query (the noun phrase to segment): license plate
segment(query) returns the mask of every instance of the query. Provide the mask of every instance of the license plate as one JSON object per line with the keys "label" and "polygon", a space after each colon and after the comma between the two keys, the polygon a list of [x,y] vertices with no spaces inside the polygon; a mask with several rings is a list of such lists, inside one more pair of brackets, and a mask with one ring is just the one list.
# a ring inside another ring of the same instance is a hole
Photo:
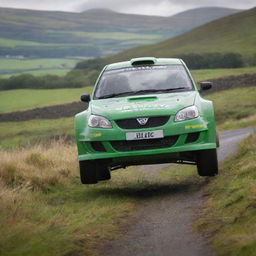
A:
{"label": "license plate", "polygon": [[134,132],[130,132],[126,133],[126,140],[137,140],[150,139],[161,138],[165,137],[163,135],[163,130],[155,130],[153,131]]}

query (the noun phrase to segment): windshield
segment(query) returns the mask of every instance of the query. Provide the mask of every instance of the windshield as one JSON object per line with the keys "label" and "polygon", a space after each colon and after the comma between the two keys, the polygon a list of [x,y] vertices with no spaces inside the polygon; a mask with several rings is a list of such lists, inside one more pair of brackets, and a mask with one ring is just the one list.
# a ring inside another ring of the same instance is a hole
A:
{"label": "windshield", "polygon": [[142,66],[125,68],[107,71],[104,72],[97,86],[94,96],[95,99],[109,98],[140,94],[154,93],[158,93],[182,91],[191,90],[193,89],[191,81],[186,71],[182,65],[164,65],[160,66]]}

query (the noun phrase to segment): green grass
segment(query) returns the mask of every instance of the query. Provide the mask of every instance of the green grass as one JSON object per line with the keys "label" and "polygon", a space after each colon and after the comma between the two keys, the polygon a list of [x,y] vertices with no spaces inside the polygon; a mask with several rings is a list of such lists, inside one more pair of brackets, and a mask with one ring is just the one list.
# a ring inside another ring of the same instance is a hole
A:
{"label": "green grass", "polygon": [[8,78],[15,75],[25,74],[31,74],[37,76],[49,75],[50,74],[54,75],[63,76],[67,74],[71,70],[72,70],[78,61],[73,59],[59,59],[55,58],[43,59],[44,58],[38,59],[12,59],[0,58],[0,78]]}
{"label": "green grass", "polygon": [[[255,87],[247,87],[245,88],[237,88],[218,92],[205,96],[205,98],[212,100],[214,104],[216,121],[220,125],[224,125],[231,122],[233,123],[237,123],[237,127],[240,123],[238,121],[245,118],[249,118],[251,116],[255,115],[256,103],[255,99],[256,97],[256,92]],[[226,126],[221,126],[224,127]]]}
{"label": "green grass", "polygon": [[56,142],[46,147],[40,145],[20,151],[0,152],[0,196],[1,200],[0,209],[1,214],[0,223],[1,230],[0,237],[0,254],[6,256],[37,256],[88,255],[92,256],[101,255],[98,250],[104,241],[118,238],[121,234],[119,227],[126,224],[136,205],[147,200],[177,193],[180,188],[180,183],[184,184],[182,190],[188,191],[204,183],[205,179],[198,177],[194,179],[195,169],[190,166],[182,170],[173,165],[161,171],[160,175],[151,180],[147,179],[145,173],[138,172],[138,168],[134,167],[113,172],[111,181],[87,186],[80,184],[78,173],[78,166],[76,158],[76,150],[74,146]]}
{"label": "green grass", "polygon": [[[92,89],[87,90],[81,89],[70,89],[38,90],[20,90],[4,91],[0,91],[0,113],[9,112],[18,110],[22,110],[31,109],[37,107],[66,103],[78,100],[80,94],[88,92]],[[247,74],[256,73],[256,68],[252,67],[246,67],[248,68],[226,69],[221,69],[199,70],[193,70],[192,74],[195,80],[195,81],[199,81],[219,78],[225,76]],[[62,72],[66,72],[66,70],[53,70],[52,74],[61,75]],[[39,75],[45,73],[52,73],[47,71],[35,71],[30,73]],[[59,63],[58,61],[55,63]]]}
{"label": "green grass", "polygon": [[7,256],[29,256],[40,255],[44,256],[59,255],[96,255],[95,249],[101,240],[116,238],[119,234],[118,225],[133,208],[136,200],[129,196],[124,195],[125,188],[131,186],[135,189],[143,188],[142,183],[133,178],[131,173],[126,171],[116,177],[115,173],[112,181],[108,183],[104,182],[97,186],[84,186],[79,183],[75,147],[62,144],[54,144],[47,148],[37,147],[21,152],[1,152],[0,182],[1,214],[0,225],[1,229],[0,240],[0,254]]}
{"label": "green grass", "polygon": [[17,76],[23,74],[30,74],[35,76],[39,76],[50,75],[65,76],[69,71],[70,73],[71,69],[56,69],[52,68],[54,69],[37,70],[33,71],[26,71],[15,73],[3,74],[2,76],[0,73],[0,79],[3,78],[3,79],[8,78],[10,78],[12,76]]}
{"label": "green grass", "polygon": [[91,93],[91,86],[86,88],[70,89],[61,89],[39,90],[20,90],[0,91],[0,113],[8,112],[25,110],[32,109],[38,107],[48,106],[53,105],[68,103],[76,101],[79,101],[81,94],[86,93]]}
{"label": "green grass", "polygon": [[230,119],[219,125],[218,126],[218,130],[226,130],[237,129],[249,127],[256,127],[256,115],[251,115],[249,116],[238,120],[234,119]]}
{"label": "green grass", "polygon": [[23,60],[15,59],[11,59],[1,58],[0,61],[0,70],[19,70],[41,68],[54,68],[58,67],[65,68],[73,68],[77,62],[76,60],[68,59],[56,59],[52,58],[46,59],[21,59]]}
{"label": "green grass", "polygon": [[202,232],[211,235],[213,245],[216,250],[216,255],[235,256],[250,256],[255,255],[256,247],[256,238],[255,234],[256,228],[256,203],[255,199],[256,191],[255,187],[256,175],[256,133],[254,133],[241,144],[240,149],[237,155],[231,158],[223,166],[222,164],[220,175],[213,179],[207,189],[207,201],[203,209],[200,210],[201,214],[200,218],[197,223],[197,225]]}
{"label": "green grass", "polygon": [[158,41],[162,39],[163,38],[162,35],[156,34],[143,34],[139,33],[119,32],[107,32],[109,33],[103,32],[88,32],[72,31],[71,34],[80,36],[93,38],[96,39],[105,39],[124,40],[146,40],[150,40],[150,42],[152,42],[158,40]]}
{"label": "green grass", "polygon": [[201,81],[211,79],[215,79],[224,77],[229,76],[236,76],[246,74],[255,74],[256,72],[256,67],[246,67],[244,68],[239,68],[221,69],[210,69],[196,70],[192,70],[191,72],[193,77],[195,81]]}
{"label": "green grass", "polygon": [[[28,146],[35,143],[43,141],[47,142],[55,137],[64,136],[69,138],[73,136],[73,118],[62,118],[64,119],[44,120],[35,120],[20,122],[2,122],[0,129],[0,148],[12,148]],[[256,118],[255,114],[256,104],[255,99],[256,95],[256,91],[254,87],[249,87],[245,88],[240,88],[218,92],[206,96],[206,98],[214,101],[217,126],[218,130],[241,128],[251,126],[256,126]],[[56,90],[42,91],[45,95],[45,103],[48,104],[50,99],[49,93],[54,92],[54,95],[62,95],[60,103],[64,103],[63,101],[66,96],[68,101],[72,95],[74,101],[79,98],[80,94],[87,92],[90,88],[85,89],[75,89],[71,90],[65,89]],[[41,99],[42,95],[36,90],[31,99],[36,99],[36,94]],[[31,94],[27,95],[22,97],[29,100]],[[18,100],[21,96],[17,93],[17,102],[22,103]],[[11,100],[13,101],[13,97],[9,94]],[[27,90],[23,90],[23,94],[27,92]],[[53,102],[57,102],[53,96]],[[14,105],[9,104],[13,109]],[[37,100],[34,104],[38,104]],[[12,91],[6,93],[12,93]]]}
{"label": "green grass", "polygon": [[31,41],[15,40],[10,39],[0,38],[0,48],[1,46],[8,47],[25,46],[36,46],[41,45],[40,43]]}
{"label": "green grass", "polygon": [[62,137],[66,140],[67,139],[72,141],[74,137],[74,125],[73,118],[63,118],[59,119],[55,119],[43,120],[38,119],[29,121],[17,122],[7,122],[1,123],[0,128],[0,149],[13,149],[23,147],[30,147],[31,145],[39,143],[46,144],[50,141]]}

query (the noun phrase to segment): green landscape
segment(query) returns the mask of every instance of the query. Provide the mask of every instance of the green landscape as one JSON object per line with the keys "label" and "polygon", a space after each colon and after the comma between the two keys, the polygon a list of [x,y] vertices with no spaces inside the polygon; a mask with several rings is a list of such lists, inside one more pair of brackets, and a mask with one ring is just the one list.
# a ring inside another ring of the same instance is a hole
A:
{"label": "green landscape", "polygon": [[[196,176],[196,167],[183,165],[171,165],[162,169],[153,179],[149,180],[144,172],[138,172],[138,167],[131,167],[113,172],[111,181],[102,182],[97,185],[84,186],[80,185],[76,149],[74,141],[74,116],[53,118],[48,108],[52,107],[53,112],[63,111],[72,103],[78,104],[81,94],[92,92],[95,80],[104,65],[113,62],[126,60],[141,56],[172,57],[182,57],[191,69],[195,81],[212,81],[227,84],[234,79],[249,78],[248,85],[236,83],[231,89],[221,88],[211,91],[202,97],[213,101],[218,131],[222,131],[256,126],[256,78],[256,8],[240,12],[234,9],[219,8],[207,9],[201,8],[188,11],[169,17],[146,16],[122,14],[103,9],[99,9],[76,13],[37,11],[0,8],[1,19],[0,24],[0,113],[0,231],[0,255],[7,256],[65,256],[100,255],[101,245],[106,241],[120,238],[122,234],[120,227],[130,225],[129,219],[146,200],[157,199],[169,194],[176,194],[175,189],[181,184],[188,184],[188,193],[196,188],[204,186],[205,191],[204,204],[192,226],[207,237],[218,255],[242,256],[253,256],[256,249],[255,229],[256,217],[255,191],[256,149],[256,133],[252,134],[242,142],[236,155],[230,157],[220,165],[220,175],[210,178]],[[16,116],[25,115],[28,119],[24,121],[1,121],[2,117],[15,114]],[[46,112],[46,119],[36,115],[30,119],[27,111],[36,110]],[[236,67],[223,67],[226,56],[240,64]],[[29,54],[28,58],[15,59],[3,57],[12,48],[11,55],[19,56]],[[201,61],[205,68],[193,68],[195,60]],[[81,103],[79,107],[84,109],[88,106]]]}
{"label": "green landscape", "polygon": [[0,113],[16,111],[21,111],[35,108],[68,103],[76,101],[79,101],[81,94],[89,93],[93,90],[90,86],[85,88],[63,89],[39,90],[26,90],[28,89],[20,90],[16,90],[4,91],[0,92],[0,109],[1,109]]}
{"label": "green landscape", "polygon": [[45,11],[24,10],[16,9],[0,8],[1,21],[0,22],[0,56],[11,55],[13,56],[22,55],[26,57],[60,58],[73,56],[86,57],[106,56],[132,47],[158,42],[177,35],[210,21],[240,11],[235,9],[211,7],[187,11],[171,17],[164,17],[137,15],[123,14],[106,9],[96,9],[78,13]]}
{"label": "green landscape", "polygon": [[[255,26],[254,25],[256,21],[256,7],[247,11],[242,12],[225,17],[201,26],[174,38],[152,45],[134,48],[106,58],[92,61],[86,61],[78,65],[78,68],[89,70],[93,69],[99,63],[105,64],[124,60],[128,60],[137,56],[141,57],[154,55],[160,57],[166,57],[170,56],[175,57],[182,57],[187,63],[190,68],[193,68],[193,62],[198,62],[202,61],[205,66],[205,59],[209,62],[213,55],[233,53],[240,55],[245,65],[255,66],[256,40]],[[223,64],[221,59],[219,65]]]}
{"label": "green landscape", "polygon": [[52,58],[48,59],[12,59],[0,58],[0,78],[8,78],[15,75],[19,75],[22,73],[31,74],[35,76],[40,76],[49,74],[63,76],[65,75],[74,68],[76,64],[79,60],[69,59],[56,59]]}
{"label": "green landscape", "polygon": [[[35,108],[36,107],[42,107],[69,103],[79,101],[79,97],[84,93],[90,93],[92,90],[93,83],[92,85],[87,87],[81,88],[57,89],[41,90],[43,89],[24,89],[14,90],[0,91],[0,114],[2,113],[14,111],[21,111]],[[247,68],[225,69],[216,69],[192,70],[192,74],[195,81],[199,82],[199,81],[215,79],[223,77],[232,76],[237,76],[245,74],[256,74],[256,67],[245,67]]]}

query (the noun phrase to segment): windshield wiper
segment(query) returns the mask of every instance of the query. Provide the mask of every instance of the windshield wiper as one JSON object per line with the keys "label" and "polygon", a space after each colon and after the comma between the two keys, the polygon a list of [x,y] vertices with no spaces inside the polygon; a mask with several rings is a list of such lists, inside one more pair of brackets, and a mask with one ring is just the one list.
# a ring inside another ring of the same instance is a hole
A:
{"label": "windshield wiper", "polygon": [[134,91],[134,92],[132,91],[128,92],[116,93],[105,95],[98,97],[98,99],[102,99],[111,98],[117,97],[125,95],[134,95],[146,93],[150,93],[165,92],[177,90],[187,89],[187,87],[178,87],[176,88],[160,89],[154,89],[142,90]]}
{"label": "windshield wiper", "polygon": [[134,92],[123,92],[121,93],[114,93],[106,95],[104,95],[97,98],[99,99],[103,99],[116,97],[126,95],[128,95]]}
{"label": "windshield wiper", "polygon": [[176,88],[160,89],[155,89],[145,90],[141,90],[133,92],[132,91],[132,95],[134,95],[144,93],[150,93],[165,92],[177,90],[187,89],[187,87],[176,87]]}

